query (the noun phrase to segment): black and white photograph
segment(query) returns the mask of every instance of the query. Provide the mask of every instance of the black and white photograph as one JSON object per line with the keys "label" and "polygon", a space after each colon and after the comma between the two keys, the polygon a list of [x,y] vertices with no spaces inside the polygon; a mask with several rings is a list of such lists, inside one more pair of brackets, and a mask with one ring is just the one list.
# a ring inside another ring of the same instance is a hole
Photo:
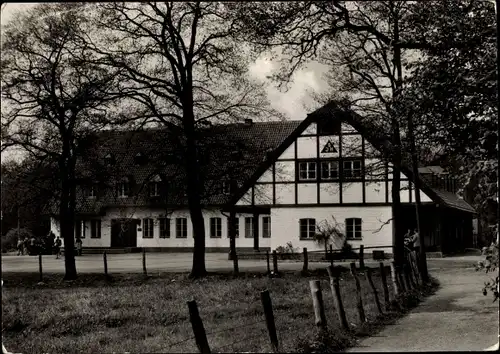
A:
{"label": "black and white photograph", "polygon": [[1,2],[1,217],[2,353],[289,353],[499,351],[499,101],[498,0],[358,1],[239,1],[107,2]]}

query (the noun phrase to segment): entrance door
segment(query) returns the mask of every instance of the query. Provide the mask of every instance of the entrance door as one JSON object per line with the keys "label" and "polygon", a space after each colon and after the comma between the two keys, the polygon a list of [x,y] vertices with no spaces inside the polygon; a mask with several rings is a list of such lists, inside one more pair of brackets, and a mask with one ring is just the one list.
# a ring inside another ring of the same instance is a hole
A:
{"label": "entrance door", "polygon": [[137,243],[137,219],[112,219],[111,222],[111,247],[123,248],[128,247],[136,247]]}

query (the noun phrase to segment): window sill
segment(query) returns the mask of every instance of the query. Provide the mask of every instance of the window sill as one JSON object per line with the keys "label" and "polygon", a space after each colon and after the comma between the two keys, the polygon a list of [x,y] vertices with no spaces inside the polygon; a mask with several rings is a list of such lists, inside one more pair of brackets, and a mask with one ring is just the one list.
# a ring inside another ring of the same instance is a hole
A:
{"label": "window sill", "polygon": [[304,238],[300,237],[299,239],[302,241],[316,241],[312,238]]}
{"label": "window sill", "polygon": [[161,236],[158,238],[163,239],[170,239],[170,236]]}
{"label": "window sill", "polygon": [[187,235],[186,237],[182,237],[176,236],[177,239],[187,239]]}
{"label": "window sill", "polygon": [[219,236],[215,237],[216,236],[210,236],[210,239],[220,239],[223,237]]}
{"label": "window sill", "polygon": [[152,239],[155,237],[151,236],[144,236],[141,238],[146,239]]}

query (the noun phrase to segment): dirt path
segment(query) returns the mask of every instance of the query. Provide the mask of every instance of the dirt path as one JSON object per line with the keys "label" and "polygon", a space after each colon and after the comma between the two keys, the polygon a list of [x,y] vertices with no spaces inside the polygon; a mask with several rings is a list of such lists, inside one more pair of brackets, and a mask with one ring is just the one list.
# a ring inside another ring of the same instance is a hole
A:
{"label": "dirt path", "polygon": [[440,289],[406,316],[393,325],[388,326],[375,336],[359,341],[358,346],[347,350],[351,352],[361,352],[400,351],[404,352],[425,351],[482,351],[488,349],[493,350],[492,346],[498,343],[499,330],[498,323],[498,302],[492,303],[492,296],[482,296],[481,287],[490,277],[477,272],[465,260],[432,262],[431,274],[440,280]]}

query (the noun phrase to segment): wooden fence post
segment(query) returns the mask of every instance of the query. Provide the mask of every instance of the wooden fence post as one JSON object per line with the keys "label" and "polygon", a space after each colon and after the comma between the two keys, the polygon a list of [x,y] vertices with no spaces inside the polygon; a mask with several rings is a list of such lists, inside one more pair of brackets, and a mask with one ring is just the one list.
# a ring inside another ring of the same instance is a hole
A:
{"label": "wooden fence post", "polygon": [[351,262],[350,265],[351,272],[355,280],[357,297],[357,307],[359,316],[361,323],[362,323],[366,322],[366,318],[363,307],[362,296],[361,287],[359,279],[357,275],[356,266],[355,262]]}
{"label": "wooden fence post", "polygon": [[303,250],[303,273],[307,274],[308,270],[308,257],[307,248],[304,247]]}
{"label": "wooden fence post", "polygon": [[329,250],[330,248],[330,266],[334,267],[333,266],[333,247],[330,243]]}
{"label": "wooden fence post", "polygon": [[276,250],[273,250],[273,269],[275,274],[278,275],[278,261],[277,254]]}
{"label": "wooden fence post", "polygon": [[146,252],[145,248],[143,248],[142,257],[142,262],[143,272],[144,276],[147,276],[146,258]]}
{"label": "wooden fence post", "polygon": [[269,252],[270,251],[266,250],[266,255],[267,269],[267,273],[268,275],[271,274],[270,263],[270,257]]}
{"label": "wooden fence post", "polygon": [[311,295],[312,295],[314,311],[315,315],[315,321],[316,325],[322,329],[326,329],[327,325],[326,318],[321,290],[320,280],[311,280],[310,283]]}
{"label": "wooden fence post", "polygon": [[349,330],[349,326],[347,320],[340,292],[339,277],[338,272],[335,271],[333,266],[329,266],[327,269],[329,275],[330,281],[330,285],[334,299],[334,303],[339,320],[341,325],[344,330]]}
{"label": "wooden fence post", "polygon": [[398,297],[400,293],[399,286],[399,281],[396,270],[395,263],[393,262],[390,263],[391,273],[391,278],[392,280],[394,293],[395,297]]}
{"label": "wooden fence post", "polygon": [[371,274],[371,269],[369,268],[365,268],[365,275],[373,292],[376,305],[378,310],[380,314],[383,314],[382,308],[380,302],[378,295],[378,292],[373,281]]}
{"label": "wooden fence post", "polygon": [[385,305],[386,310],[389,310],[390,306],[389,292],[388,289],[387,280],[386,276],[385,267],[383,262],[380,262],[379,265],[381,276],[383,288]]}
{"label": "wooden fence post", "polygon": [[206,335],[206,334],[202,320],[199,314],[198,308],[195,300],[187,301],[189,310],[190,318],[195,338],[196,344],[200,353],[206,354],[210,354],[210,349]]}
{"label": "wooden fence post", "polygon": [[359,266],[360,270],[364,270],[365,266],[364,259],[364,245],[360,245],[359,252]]}
{"label": "wooden fence post", "polygon": [[272,349],[275,353],[279,352],[279,346],[274,317],[271,298],[268,290],[266,290],[261,292],[261,298],[263,306],[267,327],[269,333]]}
{"label": "wooden fence post", "polygon": [[105,250],[103,253],[104,270],[104,273],[107,278],[108,276],[108,269],[107,258],[107,254]]}
{"label": "wooden fence post", "polygon": [[43,281],[43,277],[42,260],[42,254],[40,251],[39,256],[39,281],[41,282]]}

